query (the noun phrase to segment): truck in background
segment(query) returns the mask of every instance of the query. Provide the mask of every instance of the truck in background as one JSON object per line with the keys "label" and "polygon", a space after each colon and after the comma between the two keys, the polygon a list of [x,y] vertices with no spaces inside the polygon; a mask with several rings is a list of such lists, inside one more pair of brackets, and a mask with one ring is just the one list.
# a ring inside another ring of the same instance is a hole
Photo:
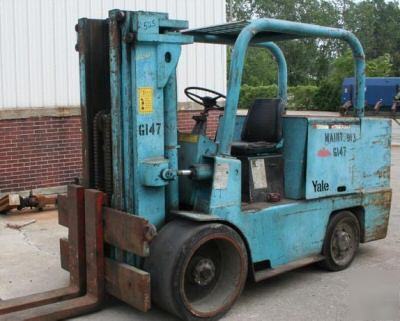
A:
{"label": "truck in background", "polygon": [[[366,77],[365,96],[365,112],[369,115],[390,116],[396,119],[396,115],[400,112],[400,77]],[[349,78],[345,78],[342,85],[342,91],[340,113],[346,114],[353,109],[355,94],[355,80],[354,76]]]}

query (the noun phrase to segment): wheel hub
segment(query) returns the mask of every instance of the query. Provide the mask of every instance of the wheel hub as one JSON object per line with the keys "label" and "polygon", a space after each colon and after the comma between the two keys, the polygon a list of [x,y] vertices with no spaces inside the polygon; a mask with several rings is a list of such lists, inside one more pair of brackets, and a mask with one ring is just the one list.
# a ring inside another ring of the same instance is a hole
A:
{"label": "wheel hub", "polygon": [[351,245],[351,239],[350,234],[344,231],[342,231],[338,233],[338,240],[337,238],[338,245],[340,252],[347,252]]}
{"label": "wheel hub", "polygon": [[209,284],[215,277],[215,266],[212,260],[208,258],[200,258],[194,267],[192,273],[192,279],[194,283],[199,285],[201,286],[205,286]]}

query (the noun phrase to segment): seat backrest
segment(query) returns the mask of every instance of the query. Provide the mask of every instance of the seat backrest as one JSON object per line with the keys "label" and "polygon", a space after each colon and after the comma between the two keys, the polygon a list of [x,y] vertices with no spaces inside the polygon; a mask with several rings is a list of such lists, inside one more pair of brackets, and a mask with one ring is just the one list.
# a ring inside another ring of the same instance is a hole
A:
{"label": "seat backrest", "polygon": [[281,99],[256,99],[249,110],[244,124],[241,137],[242,141],[252,142],[263,141],[274,143],[278,143],[282,138],[282,116],[284,112],[284,107]]}

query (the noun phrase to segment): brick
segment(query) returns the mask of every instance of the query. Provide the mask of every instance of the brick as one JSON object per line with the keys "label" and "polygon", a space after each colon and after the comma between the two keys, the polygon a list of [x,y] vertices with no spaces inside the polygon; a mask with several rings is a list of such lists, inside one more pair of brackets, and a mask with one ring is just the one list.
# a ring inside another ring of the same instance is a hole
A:
{"label": "brick", "polygon": [[[75,115],[70,117],[36,117],[24,119],[6,120],[0,120],[0,192],[8,192],[31,189],[41,187],[48,187],[62,185],[73,182],[74,178],[80,176],[82,171],[82,134],[80,117]],[[191,116],[199,114],[199,111],[180,111],[178,115],[178,129],[183,132],[190,132],[195,123]],[[213,138],[216,130],[220,112],[209,112],[207,135]]]}

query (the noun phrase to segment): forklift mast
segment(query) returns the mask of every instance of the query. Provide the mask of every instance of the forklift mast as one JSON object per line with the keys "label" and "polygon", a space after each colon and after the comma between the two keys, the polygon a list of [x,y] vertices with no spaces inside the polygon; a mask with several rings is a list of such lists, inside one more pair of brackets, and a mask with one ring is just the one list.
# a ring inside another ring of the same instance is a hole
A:
{"label": "forklift mast", "polygon": [[[181,45],[193,43],[193,36],[180,34],[179,30],[186,29],[189,24],[185,21],[168,19],[168,14],[143,12],[125,12],[117,10],[110,12],[110,18],[106,20],[80,19],[78,26],[78,42],[80,57],[82,108],[84,117],[85,159],[84,186],[95,187],[112,193],[111,204],[115,208],[143,216],[156,226],[161,228],[166,216],[165,203],[168,202],[168,208],[177,208],[178,204],[177,182],[172,179],[177,170],[177,125],[176,68],[181,52]],[[99,144],[95,138],[101,135],[102,129],[109,138]],[[99,58],[103,63],[104,71],[97,69]],[[103,126],[99,126],[97,116],[101,117]],[[105,181],[104,185],[99,185],[97,181]],[[109,34],[103,31],[109,29]]]}

